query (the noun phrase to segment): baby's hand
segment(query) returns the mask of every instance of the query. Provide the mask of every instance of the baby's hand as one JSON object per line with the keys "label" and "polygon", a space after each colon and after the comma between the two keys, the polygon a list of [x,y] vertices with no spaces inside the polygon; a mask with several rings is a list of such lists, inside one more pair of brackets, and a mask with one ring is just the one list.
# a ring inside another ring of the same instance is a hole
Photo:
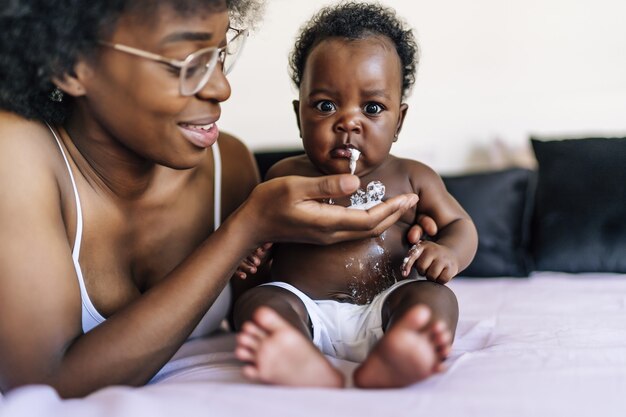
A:
{"label": "baby's hand", "polygon": [[241,279],[245,279],[249,275],[255,274],[257,272],[257,268],[269,257],[270,249],[272,247],[272,243],[267,243],[262,246],[258,248],[251,254],[245,259],[241,262],[234,275]]}
{"label": "baby's hand", "polygon": [[402,276],[407,278],[413,265],[420,275],[424,276],[428,279],[436,282],[444,284],[450,281],[458,272],[458,263],[456,258],[450,249],[431,241],[420,241],[412,246],[402,265]]}

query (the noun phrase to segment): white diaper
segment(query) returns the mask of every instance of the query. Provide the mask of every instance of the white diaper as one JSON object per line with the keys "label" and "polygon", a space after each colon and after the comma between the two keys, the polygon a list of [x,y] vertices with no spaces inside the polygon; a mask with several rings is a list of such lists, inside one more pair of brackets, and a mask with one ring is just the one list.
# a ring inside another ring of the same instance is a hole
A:
{"label": "white diaper", "polygon": [[387,296],[400,286],[425,279],[424,278],[401,280],[376,296],[370,304],[360,305],[330,300],[314,300],[293,286],[284,282],[274,282],[263,284],[283,288],[295,294],[305,305],[313,327],[313,343],[323,353],[330,356],[355,362],[362,362],[367,356],[370,350],[383,335],[381,311]]}

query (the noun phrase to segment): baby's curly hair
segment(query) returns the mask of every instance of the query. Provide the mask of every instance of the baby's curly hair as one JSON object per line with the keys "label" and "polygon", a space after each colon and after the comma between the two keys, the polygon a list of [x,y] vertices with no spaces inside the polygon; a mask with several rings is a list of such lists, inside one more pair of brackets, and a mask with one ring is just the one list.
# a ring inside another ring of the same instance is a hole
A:
{"label": "baby's curly hair", "polygon": [[149,19],[152,12],[162,5],[171,6],[177,13],[186,14],[201,11],[229,10],[232,24],[239,27],[250,24],[261,14],[265,0],[45,0],[1,0],[0,11],[0,89],[0,108],[14,112],[27,118],[43,120],[53,123],[61,123],[71,111],[71,99],[65,99],[61,102],[52,101],[50,96],[54,88],[51,78],[71,72],[79,56],[89,57],[93,56],[98,40],[111,35],[119,17],[127,11]]}
{"label": "baby's curly hair", "polygon": [[306,61],[312,49],[322,41],[332,37],[339,37],[353,40],[375,35],[382,35],[387,37],[392,41],[401,60],[403,77],[402,84],[402,95],[403,99],[408,95],[415,81],[415,76],[419,58],[419,47],[412,31],[397,15],[394,10],[376,3],[368,3],[348,2],[326,7],[317,12],[301,29],[293,50],[289,57],[289,63],[291,78],[297,88],[300,86]]}

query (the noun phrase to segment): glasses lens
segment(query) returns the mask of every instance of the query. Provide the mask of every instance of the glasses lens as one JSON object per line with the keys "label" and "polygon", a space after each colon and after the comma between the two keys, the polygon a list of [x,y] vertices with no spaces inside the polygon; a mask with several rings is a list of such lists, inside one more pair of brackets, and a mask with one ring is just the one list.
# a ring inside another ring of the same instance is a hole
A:
{"label": "glasses lens", "polygon": [[181,73],[181,93],[184,95],[193,95],[201,89],[209,78],[217,60],[217,51],[215,48],[211,48],[205,51],[200,51],[192,56],[183,69]]}
{"label": "glasses lens", "polygon": [[224,74],[230,73],[242,51],[246,40],[248,35],[248,31],[244,30],[238,31],[232,30],[228,33],[233,36],[230,37],[222,55],[223,69]]}

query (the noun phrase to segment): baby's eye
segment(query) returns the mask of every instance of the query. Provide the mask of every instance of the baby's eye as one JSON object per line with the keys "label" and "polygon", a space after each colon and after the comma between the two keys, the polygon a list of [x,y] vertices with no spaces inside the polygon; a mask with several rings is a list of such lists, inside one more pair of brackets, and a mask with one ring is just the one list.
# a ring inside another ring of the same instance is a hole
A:
{"label": "baby's eye", "polygon": [[334,111],[335,109],[335,105],[331,102],[327,100],[322,100],[315,104],[316,109],[324,113],[328,113]]}
{"label": "baby's eye", "polygon": [[367,103],[364,108],[365,113],[369,115],[376,115],[380,113],[384,110],[383,106],[377,103]]}

